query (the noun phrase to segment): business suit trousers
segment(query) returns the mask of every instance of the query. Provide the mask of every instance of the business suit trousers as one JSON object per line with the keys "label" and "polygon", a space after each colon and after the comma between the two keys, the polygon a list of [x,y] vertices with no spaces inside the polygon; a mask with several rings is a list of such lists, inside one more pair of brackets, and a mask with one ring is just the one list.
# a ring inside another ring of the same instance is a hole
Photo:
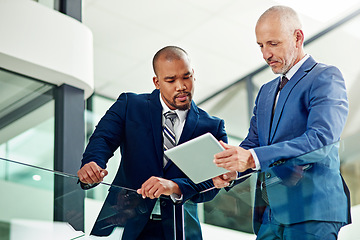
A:
{"label": "business suit trousers", "polygon": [[309,221],[301,223],[291,224],[281,224],[275,220],[273,216],[269,207],[267,207],[264,213],[263,220],[261,226],[257,235],[257,240],[336,240],[340,229],[344,225],[343,223],[335,222]]}

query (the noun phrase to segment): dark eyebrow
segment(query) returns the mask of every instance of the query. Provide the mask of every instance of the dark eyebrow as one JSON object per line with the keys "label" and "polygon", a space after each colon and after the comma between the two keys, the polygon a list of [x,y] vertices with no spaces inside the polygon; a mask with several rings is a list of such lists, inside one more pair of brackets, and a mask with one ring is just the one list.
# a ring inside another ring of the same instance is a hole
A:
{"label": "dark eyebrow", "polygon": [[[166,80],[172,80],[176,78],[176,75],[172,75],[174,76],[167,76],[163,78]],[[191,73],[190,71],[186,73],[182,76],[186,76],[191,75]]]}
{"label": "dark eyebrow", "polygon": [[184,76],[190,75],[192,73],[190,71],[186,73],[185,72]]}
{"label": "dark eyebrow", "polygon": [[176,78],[175,74],[174,76],[168,76],[164,77],[165,80],[170,79],[175,79]]}

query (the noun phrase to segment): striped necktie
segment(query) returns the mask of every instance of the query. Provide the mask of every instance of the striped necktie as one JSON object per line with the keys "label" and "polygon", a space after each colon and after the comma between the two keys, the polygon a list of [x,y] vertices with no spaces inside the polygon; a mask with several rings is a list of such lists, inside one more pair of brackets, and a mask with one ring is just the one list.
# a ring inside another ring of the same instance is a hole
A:
{"label": "striped necktie", "polygon": [[[165,113],[164,114],[165,120],[163,130],[163,143],[164,151],[165,151],[175,146],[176,145],[176,141],[174,129],[174,125],[177,115],[175,112],[169,111]],[[169,159],[164,155],[164,166],[166,165]]]}

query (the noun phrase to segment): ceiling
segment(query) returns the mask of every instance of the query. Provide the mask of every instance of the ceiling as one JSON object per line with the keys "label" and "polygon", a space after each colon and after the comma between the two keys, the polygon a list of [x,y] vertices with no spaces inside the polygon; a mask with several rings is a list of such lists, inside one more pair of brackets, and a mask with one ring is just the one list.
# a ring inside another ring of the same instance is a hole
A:
{"label": "ceiling", "polygon": [[154,88],[152,81],[153,73],[151,63],[153,55],[161,48],[168,45],[176,45],[185,49],[189,54],[192,61],[196,79],[195,101],[201,101],[223,87],[243,77],[264,64],[262,57],[256,43],[254,31],[255,24],[259,16],[268,8],[274,5],[285,4],[294,8],[299,13],[304,25],[305,39],[312,36],[351,12],[355,5],[359,6],[358,0],[333,1],[323,0],[312,1],[311,4],[305,1],[265,0],[246,1],[232,0],[143,0],[126,1],[122,0],[83,0],[83,23],[92,30],[94,39],[94,69],[95,89],[96,93],[115,99],[121,92],[128,91],[140,93],[145,92],[151,92]]}

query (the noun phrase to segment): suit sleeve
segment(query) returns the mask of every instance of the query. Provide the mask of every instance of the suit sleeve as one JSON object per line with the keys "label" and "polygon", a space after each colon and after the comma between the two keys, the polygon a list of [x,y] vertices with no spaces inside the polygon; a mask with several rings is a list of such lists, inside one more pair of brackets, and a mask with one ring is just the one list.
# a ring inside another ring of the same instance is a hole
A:
{"label": "suit sleeve", "polygon": [[108,161],[113,155],[115,151],[120,145],[123,138],[124,130],[125,129],[124,122],[127,103],[127,95],[124,93],[119,96],[119,97],[115,103],[109,109],[99,122],[94,132],[90,138],[87,146],[84,152],[82,160],[82,166],[92,161],[96,162],[101,168],[105,169]]}
{"label": "suit sleeve", "polygon": [[251,149],[259,146],[260,145],[259,143],[257,125],[257,105],[259,96],[263,88],[264,87],[261,87],[255,101],[255,106],[253,110],[253,115],[250,121],[250,126],[248,136],[241,142],[240,146],[245,149]]}
{"label": "suit sleeve", "polygon": [[[267,170],[274,163],[280,160],[284,160],[297,157],[320,148],[327,145],[332,144],[340,140],[340,136],[345,124],[348,112],[348,103],[344,80],[339,70],[334,67],[326,67],[319,70],[317,77],[313,80],[309,90],[308,105],[308,114],[306,126],[306,131],[301,135],[293,139],[288,140],[276,143],[266,146],[255,147],[254,149],[259,159],[262,171]],[[254,127],[255,123],[252,122],[250,134],[255,135],[257,130]],[[311,162],[303,162],[306,164]],[[251,144],[246,145],[251,146]]]}
{"label": "suit sleeve", "polygon": [[[198,203],[203,202],[209,201],[213,199],[219,191],[219,189],[215,189],[212,179],[210,179],[201,183],[197,184],[193,182],[188,178],[179,178],[175,179],[172,179],[172,181],[176,182],[181,190],[183,197],[183,203],[190,199],[191,200]],[[212,132],[215,137],[219,140],[221,140],[227,143],[227,136],[225,130],[224,120],[220,120],[216,131]]]}

